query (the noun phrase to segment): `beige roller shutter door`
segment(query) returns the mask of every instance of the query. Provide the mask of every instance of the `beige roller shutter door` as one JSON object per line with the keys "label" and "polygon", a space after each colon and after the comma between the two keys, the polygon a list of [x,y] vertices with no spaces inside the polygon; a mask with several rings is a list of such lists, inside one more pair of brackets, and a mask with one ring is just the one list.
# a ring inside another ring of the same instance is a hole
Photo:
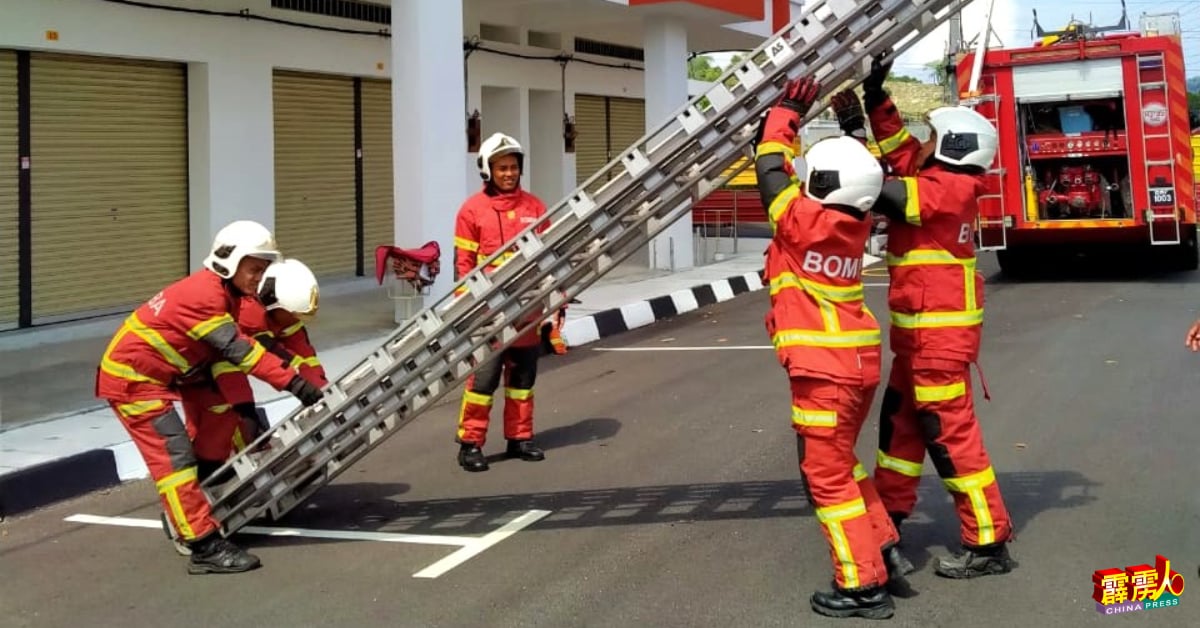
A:
{"label": "beige roller shutter door", "polygon": [[186,81],[184,65],[33,53],[31,57],[32,313],[35,324],[133,308],[165,286],[187,274],[189,240]]}
{"label": "beige roller shutter door", "polygon": [[629,148],[644,135],[645,123],[645,109],[643,100],[613,97],[609,99],[610,159],[616,158],[624,151]]}
{"label": "beige roller shutter door", "polygon": [[276,71],[274,78],[274,91],[276,238],[283,252],[304,262],[319,276],[353,275],[355,269],[356,233],[354,139],[354,99],[352,79],[347,77],[319,76]]}
{"label": "beige roller shutter door", "polygon": [[406,247],[414,247],[424,243],[418,242],[394,242],[393,178],[391,104],[391,82],[363,79],[361,85],[363,167],[363,218],[364,230],[363,265],[366,275],[371,276],[374,271],[374,249],[380,245],[393,245]]}
{"label": "beige roller shutter door", "polygon": [[0,330],[17,325],[18,315],[18,145],[16,56],[13,52],[0,50]]}
{"label": "beige roller shutter door", "polygon": [[[581,185],[608,162],[607,155],[607,127],[604,97],[578,94],[575,98],[575,119],[577,135],[575,142],[576,170],[576,185]],[[602,185],[602,181],[588,189],[593,191]]]}

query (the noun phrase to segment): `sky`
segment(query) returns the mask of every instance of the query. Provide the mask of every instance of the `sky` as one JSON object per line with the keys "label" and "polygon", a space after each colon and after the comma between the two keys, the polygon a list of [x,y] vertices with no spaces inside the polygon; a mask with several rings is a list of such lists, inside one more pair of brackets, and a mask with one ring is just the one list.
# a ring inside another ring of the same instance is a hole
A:
{"label": "sky", "polygon": [[[995,0],[991,22],[995,32],[988,46],[995,46],[997,36],[1006,48],[1032,44],[1033,16],[1032,10],[1037,9],[1038,21],[1044,30],[1062,29],[1073,17],[1100,27],[1114,25],[1121,19],[1121,0]],[[1126,7],[1130,28],[1137,30],[1142,13],[1178,12],[1182,29],[1185,64],[1188,76],[1200,76],[1200,2],[1193,0],[1126,0]],[[943,25],[909,49],[893,66],[893,73],[929,78],[924,67],[925,63],[939,58],[944,54],[949,26]],[[988,9],[989,0],[976,0],[963,11],[963,36],[968,42],[981,32],[983,18]]]}
{"label": "sky", "polygon": [[[1121,0],[995,0],[991,22],[995,33],[988,46],[999,47],[996,38],[1006,47],[1026,46],[1032,43],[1033,18],[1032,9],[1038,9],[1038,21],[1045,31],[1064,28],[1072,17],[1102,27],[1116,24],[1121,18]],[[1200,0],[1125,0],[1130,29],[1137,30],[1142,13],[1178,12],[1181,24],[1187,76],[1200,76]],[[933,80],[925,65],[929,62],[937,60],[944,55],[948,37],[948,25],[944,24],[910,48],[893,64],[893,73],[910,75],[926,80]],[[963,39],[970,42],[982,29],[981,22],[989,7],[989,0],[976,0],[963,11]],[[731,54],[713,55],[715,61],[724,68]]]}

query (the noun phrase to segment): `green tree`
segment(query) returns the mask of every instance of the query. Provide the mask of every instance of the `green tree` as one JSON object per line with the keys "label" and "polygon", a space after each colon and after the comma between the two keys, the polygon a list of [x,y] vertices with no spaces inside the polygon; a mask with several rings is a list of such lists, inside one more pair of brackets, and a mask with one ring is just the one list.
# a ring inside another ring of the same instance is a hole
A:
{"label": "green tree", "polygon": [[710,58],[704,55],[698,55],[688,59],[688,76],[690,79],[709,82],[715,81],[723,74],[721,69],[713,65]]}
{"label": "green tree", "polygon": [[942,59],[931,61],[925,64],[925,67],[934,75],[936,84],[944,87],[949,80],[946,72],[947,66],[947,60],[943,57]]}

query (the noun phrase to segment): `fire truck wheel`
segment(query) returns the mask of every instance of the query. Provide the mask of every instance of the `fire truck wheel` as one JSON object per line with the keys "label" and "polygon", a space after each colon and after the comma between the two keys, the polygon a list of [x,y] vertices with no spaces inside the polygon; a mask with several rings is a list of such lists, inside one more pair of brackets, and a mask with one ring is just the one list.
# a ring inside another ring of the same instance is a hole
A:
{"label": "fire truck wheel", "polygon": [[1197,249],[1197,241],[1195,233],[1183,238],[1181,243],[1173,247],[1171,265],[1173,270],[1184,271],[1194,271],[1200,268],[1200,253]]}
{"label": "fire truck wheel", "polygon": [[1020,278],[1028,276],[1033,268],[1033,256],[1030,252],[1017,249],[1009,248],[1009,249],[997,251],[997,260],[1003,275],[1012,278]]}

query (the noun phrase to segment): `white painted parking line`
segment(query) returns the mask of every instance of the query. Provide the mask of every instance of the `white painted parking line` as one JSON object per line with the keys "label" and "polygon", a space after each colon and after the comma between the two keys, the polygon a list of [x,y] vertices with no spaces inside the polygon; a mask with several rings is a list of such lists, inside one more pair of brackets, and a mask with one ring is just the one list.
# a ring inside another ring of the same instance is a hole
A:
{"label": "white painted parking line", "polygon": [[487,534],[480,538],[472,539],[471,543],[413,575],[417,578],[436,578],[510,536],[520,530],[551,514],[550,510],[531,510],[505,524],[497,530]]}
{"label": "white painted parking line", "polygon": [[[238,532],[276,537],[298,537],[361,541],[459,546],[456,551],[413,575],[414,578],[436,578],[550,514],[549,510],[530,510],[492,532],[480,536],[421,535],[364,531],[347,531],[281,527],[248,526],[241,528]],[[161,531],[161,520],[76,514],[65,518],[69,522],[150,529]]]}
{"label": "white painted parking line", "polygon": [[735,345],[731,346],[700,346],[686,347],[674,346],[652,347],[628,347],[606,348],[593,348],[594,351],[627,352],[676,351],[703,351],[726,350],[759,350],[774,349],[773,345]]}
{"label": "white painted parking line", "polygon": [[[467,546],[477,541],[478,537],[432,535],[418,535],[364,531],[347,531],[276,527],[247,526],[240,529],[240,533],[254,534],[278,537],[298,537],[349,540],[363,540],[383,542]],[[81,514],[77,514],[65,519],[70,522],[144,528],[161,530],[161,521],[157,519],[137,519],[121,517],[109,517]]]}

